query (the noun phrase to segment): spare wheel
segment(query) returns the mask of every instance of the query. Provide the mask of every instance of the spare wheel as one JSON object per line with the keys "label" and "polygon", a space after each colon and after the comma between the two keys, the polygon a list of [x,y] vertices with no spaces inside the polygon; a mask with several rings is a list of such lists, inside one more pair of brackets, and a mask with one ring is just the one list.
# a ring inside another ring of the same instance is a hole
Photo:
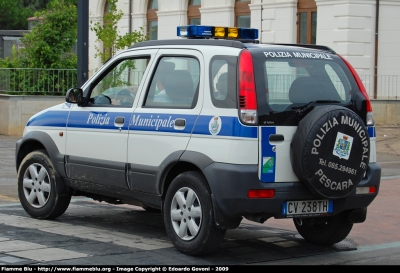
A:
{"label": "spare wheel", "polygon": [[291,161],[294,172],[298,177],[309,189],[313,193],[323,197],[335,199],[345,197],[353,191],[361,180],[365,173],[368,165],[370,152],[370,142],[367,128],[359,116],[354,112],[344,107],[332,105],[317,106],[300,121],[291,143]]}

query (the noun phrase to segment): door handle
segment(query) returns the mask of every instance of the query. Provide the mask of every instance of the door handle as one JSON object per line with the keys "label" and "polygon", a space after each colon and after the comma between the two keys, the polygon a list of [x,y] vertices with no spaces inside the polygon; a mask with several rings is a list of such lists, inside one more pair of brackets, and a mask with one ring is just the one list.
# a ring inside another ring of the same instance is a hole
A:
{"label": "door handle", "polygon": [[117,117],[116,117],[114,121],[114,125],[117,127],[122,127],[124,124],[124,117],[119,116]]}
{"label": "door handle", "polygon": [[174,125],[174,129],[177,130],[184,130],[186,125],[186,120],[181,118],[179,118],[175,120]]}
{"label": "door handle", "polygon": [[183,128],[186,124],[186,120],[184,119],[176,119],[175,122],[175,126],[177,126],[182,127],[183,125]]}
{"label": "door handle", "polygon": [[280,134],[271,134],[269,137],[269,141],[272,142],[284,141],[284,136]]}

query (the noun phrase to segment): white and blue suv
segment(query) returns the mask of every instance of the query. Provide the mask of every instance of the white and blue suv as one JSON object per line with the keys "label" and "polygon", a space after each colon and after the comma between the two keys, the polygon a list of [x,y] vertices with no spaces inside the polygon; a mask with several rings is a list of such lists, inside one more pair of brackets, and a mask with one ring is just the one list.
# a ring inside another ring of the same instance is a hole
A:
{"label": "white and blue suv", "polygon": [[177,29],[180,39],[149,41],[136,44],[109,60],[82,87],[69,90],[66,95],[66,102],[37,113],[27,122],[22,139],[16,143],[19,199],[27,213],[38,219],[53,219],[65,213],[72,196],[83,196],[115,204],[128,204],[140,206],[149,211],[158,211],[163,214],[166,230],[173,244],[179,251],[191,255],[202,255],[216,251],[227,230],[238,227],[243,217],[262,224],[270,217],[278,219],[292,218],[299,233],[306,241],[322,245],[330,245],[345,239],[354,224],[365,222],[368,207],[378,194],[381,170],[376,161],[376,138],[371,103],[360,79],[350,64],[330,48],[316,45],[284,44],[259,44],[256,29],[222,28],[206,26],[184,26]]}

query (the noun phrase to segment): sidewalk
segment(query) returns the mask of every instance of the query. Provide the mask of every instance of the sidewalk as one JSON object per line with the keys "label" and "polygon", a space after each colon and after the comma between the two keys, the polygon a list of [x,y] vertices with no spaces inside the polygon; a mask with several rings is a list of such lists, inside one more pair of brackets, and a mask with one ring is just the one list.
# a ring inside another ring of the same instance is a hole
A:
{"label": "sidewalk", "polygon": [[22,137],[12,137],[8,136],[0,135],[0,203],[13,202],[19,202],[18,198],[17,189],[17,174],[15,164],[15,150],[16,142]]}
{"label": "sidewalk", "polygon": [[381,166],[382,170],[382,179],[393,178],[400,178],[400,125],[391,125],[381,126],[377,125],[376,128],[376,135],[377,157],[377,163]]}

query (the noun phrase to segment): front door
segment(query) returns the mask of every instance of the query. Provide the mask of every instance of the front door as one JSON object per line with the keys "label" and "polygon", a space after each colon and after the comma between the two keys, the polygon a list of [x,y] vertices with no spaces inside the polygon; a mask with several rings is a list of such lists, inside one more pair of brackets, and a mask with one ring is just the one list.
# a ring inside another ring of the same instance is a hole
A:
{"label": "front door", "polygon": [[71,109],[67,125],[66,158],[66,166],[67,174],[70,179],[112,187],[127,188],[126,171],[129,121],[131,117],[138,99],[135,94],[141,90],[143,80],[146,76],[148,66],[152,58],[156,54],[156,50],[143,52],[139,51],[125,53],[105,66],[84,87],[84,95],[88,102],[83,108],[74,104]]}

